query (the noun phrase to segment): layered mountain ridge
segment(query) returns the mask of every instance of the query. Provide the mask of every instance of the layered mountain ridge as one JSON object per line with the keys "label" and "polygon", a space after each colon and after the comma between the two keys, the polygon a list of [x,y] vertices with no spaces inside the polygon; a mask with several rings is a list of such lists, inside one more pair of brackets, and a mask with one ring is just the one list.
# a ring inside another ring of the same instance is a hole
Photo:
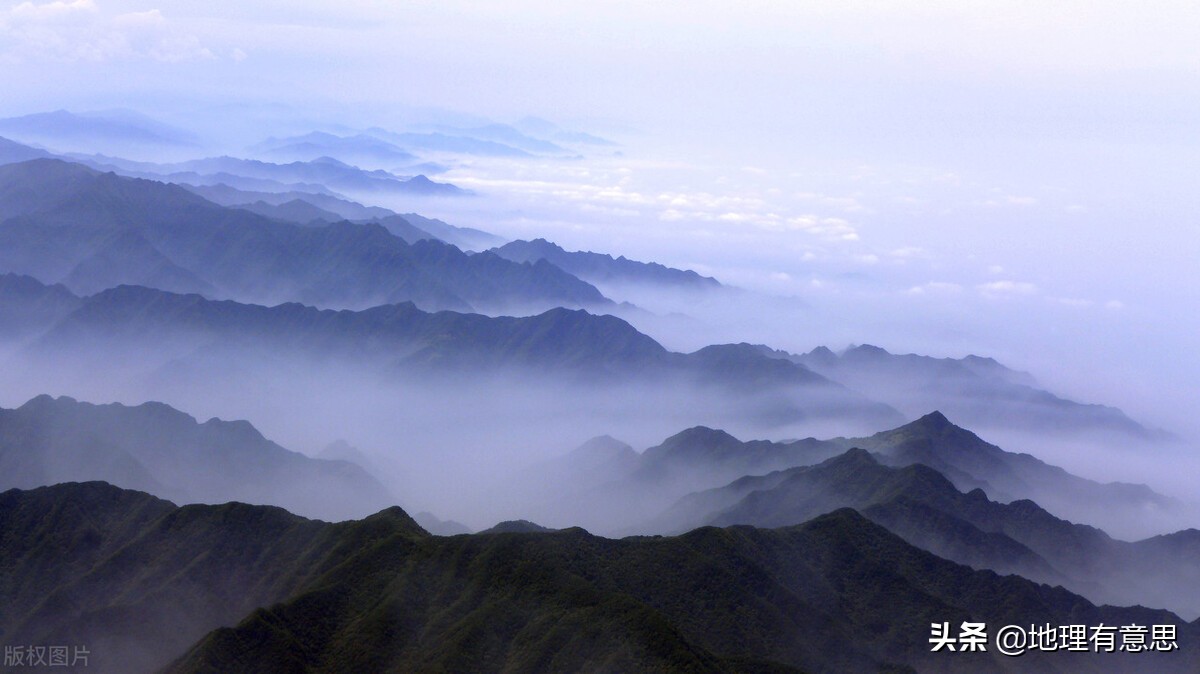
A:
{"label": "layered mountain ridge", "polygon": [[299,301],[330,306],[364,307],[391,301],[411,300],[428,307],[453,309],[612,305],[596,288],[547,263],[517,264],[491,254],[467,255],[453,246],[432,239],[409,244],[377,224],[334,223],[316,227],[301,226],[214,204],[175,185],[105,174],[60,161],[43,159],[0,167],[0,270],[31,275],[49,282],[80,282],[79,291],[111,287],[130,274],[141,280],[168,280],[178,289],[207,292],[245,301]]}
{"label": "layered mountain ridge", "polygon": [[[980,620],[995,629],[1004,624],[1176,625],[1179,651],[1131,654],[1030,653],[1021,659],[1022,671],[1188,671],[1197,664],[1193,636],[1198,626],[1166,612],[1139,608],[1098,607],[1067,591],[961,566],[916,549],[851,510],[840,510],[798,526],[780,529],[706,528],[675,538],[608,540],[577,529],[432,538],[396,507],[355,522],[323,525],[275,509],[237,504],[183,507],[95,482],[0,493],[0,562],[5,576],[26,582],[0,586],[6,606],[4,633],[31,643],[56,643],[67,636],[93,644],[89,668],[98,671],[257,671],[504,670],[741,671],[854,671],[905,668],[984,672],[1007,671],[1011,663],[994,651],[953,655],[929,652],[930,622]],[[40,532],[37,549],[15,532]],[[83,530],[92,538],[87,546],[76,543]],[[871,624],[889,625],[887,630],[863,630]]]}
{"label": "layered mountain ridge", "polygon": [[41,395],[14,409],[0,409],[0,488],[27,488],[64,482],[102,480],[128,488],[142,490],[173,501],[217,503],[234,500],[278,505],[306,515],[336,520],[367,515],[395,502],[388,490],[359,466],[346,461],[314,459],[288,450],[266,439],[246,421],[224,421],[214,418],[203,423],[164,404],[153,402],[131,407],[118,404],[98,405]]}

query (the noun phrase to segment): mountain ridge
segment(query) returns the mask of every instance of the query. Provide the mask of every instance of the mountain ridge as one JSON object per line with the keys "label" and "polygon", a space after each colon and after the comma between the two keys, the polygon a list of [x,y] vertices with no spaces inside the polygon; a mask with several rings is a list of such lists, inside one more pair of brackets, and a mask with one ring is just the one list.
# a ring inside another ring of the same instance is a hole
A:
{"label": "mountain ridge", "polygon": [[[26,582],[18,586],[0,584],[0,598],[17,610],[6,615],[8,634],[37,643],[71,633],[93,646],[92,666],[98,671],[293,671],[297,666],[317,671],[584,669],[604,667],[626,671],[856,671],[881,669],[1004,672],[1008,661],[993,651],[947,657],[929,650],[930,622],[976,620],[996,628],[1005,624],[1176,624],[1180,650],[1172,653],[1120,654],[1029,653],[1021,661],[1023,671],[1054,672],[1065,666],[1080,672],[1188,671],[1198,662],[1193,637],[1200,625],[1159,610],[1097,606],[1064,590],[963,567],[913,547],[849,509],[839,510],[794,527],[771,530],[742,527],[697,529],[679,537],[606,540],[576,528],[556,532],[432,537],[395,507],[359,521],[331,524],[303,520],[278,509],[233,504],[181,507],[105,484],[77,484],[0,493],[0,541],[7,546],[0,565]],[[44,562],[30,556],[29,541],[11,534],[41,525],[61,552]],[[111,555],[97,554],[97,546],[70,547],[85,526]],[[46,503],[75,504],[48,522]],[[29,597],[67,598],[30,607]],[[200,545],[212,552],[195,558]],[[95,512],[90,524],[80,515]]]}
{"label": "mountain ridge", "polygon": [[388,301],[413,300],[434,308],[503,308],[526,306],[607,306],[612,303],[595,288],[549,264],[519,265],[490,254],[467,255],[451,245],[424,239],[410,245],[377,224],[334,223],[317,227],[295,225],[214,204],[179,186],[106,174],[56,160],[35,160],[0,168],[0,270],[32,275],[53,282],[66,277],[82,260],[95,255],[117,232],[136,231],[165,260],[215,287],[222,295],[250,301],[288,300],[338,306],[368,306]]}
{"label": "mountain ridge", "polygon": [[630,260],[622,256],[614,258],[610,255],[591,252],[569,252],[561,247],[542,238],[527,241],[516,240],[490,250],[496,254],[516,262],[533,262],[540,259],[544,259],[569,272],[594,284],[617,283],[640,283],[701,290],[710,290],[722,287],[716,279],[700,275],[694,271],[674,269],[657,263],[647,263]]}
{"label": "mountain ridge", "polygon": [[394,501],[389,491],[357,465],[344,461],[312,459],[272,443],[247,421],[198,420],[163,403],[149,402],[132,407],[119,404],[93,405],[70,398],[39,395],[14,410],[0,409],[0,488],[27,488],[60,482],[101,480],[149,492],[176,502],[221,502],[234,500],[273,503],[316,516],[339,519],[366,515]]}

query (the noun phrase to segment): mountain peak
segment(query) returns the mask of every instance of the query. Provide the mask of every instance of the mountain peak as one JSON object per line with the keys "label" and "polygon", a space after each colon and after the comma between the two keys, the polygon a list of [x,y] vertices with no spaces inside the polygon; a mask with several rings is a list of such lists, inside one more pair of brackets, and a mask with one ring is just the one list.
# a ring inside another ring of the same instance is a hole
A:
{"label": "mountain peak", "polygon": [[40,157],[21,162],[15,163],[8,166],[3,170],[16,174],[25,174],[35,180],[43,180],[48,178],[99,175],[99,172],[80,164],[50,157]]}
{"label": "mountain peak", "polygon": [[892,355],[888,351],[878,346],[867,344],[855,345],[848,348],[843,354],[843,356],[860,357],[882,357]]}
{"label": "mountain peak", "polygon": [[576,453],[586,455],[612,455],[625,454],[633,451],[630,445],[620,441],[610,435],[605,434],[589,439],[573,451]]}
{"label": "mountain peak", "polygon": [[645,450],[642,455],[644,463],[668,462],[713,461],[721,462],[735,456],[744,445],[737,439],[725,431],[704,426],[696,426],[680,432],[668,438],[658,445]]}
{"label": "mountain peak", "polygon": [[856,472],[868,467],[873,467],[881,465],[869,451],[860,447],[852,447],[843,453],[828,459],[812,467],[812,469],[823,470],[828,470],[842,468],[848,468]]}
{"label": "mountain peak", "polygon": [[22,405],[17,409],[28,411],[43,410],[47,410],[59,405],[66,406],[79,404],[77,400],[67,396],[55,397],[48,394],[39,394]]}
{"label": "mountain peak", "polygon": [[867,461],[871,463],[877,463],[877,462],[870,452],[865,449],[858,447],[853,447],[840,456],[846,460],[863,461]]}
{"label": "mountain peak", "polygon": [[942,429],[955,426],[946,416],[939,411],[935,410],[913,422],[911,425],[918,425],[933,429]]}
{"label": "mountain peak", "polygon": [[684,430],[666,439],[662,444],[676,446],[691,443],[740,442],[724,430],[699,425]]}
{"label": "mountain peak", "polygon": [[407,532],[422,535],[428,535],[426,531],[405,511],[401,507],[393,505],[364,518],[359,522],[373,524],[394,526]]}
{"label": "mountain peak", "polygon": [[480,532],[482,534],[521,533],[545,533],[555,531],[555,530],[535,523],[527,520],[513,520],[503,521],[490,528]]}

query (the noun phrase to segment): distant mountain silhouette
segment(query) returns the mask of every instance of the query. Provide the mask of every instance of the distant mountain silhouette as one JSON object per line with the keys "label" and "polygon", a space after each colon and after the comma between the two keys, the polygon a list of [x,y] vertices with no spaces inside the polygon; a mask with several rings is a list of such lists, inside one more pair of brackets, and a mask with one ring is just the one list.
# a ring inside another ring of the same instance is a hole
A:
{"label": "distant mountain silhouette", "polygon": [[552,140],[559,143],[606,147],[616,147],[618,143],[585,132],[566,130],[547,120],[531,116],[527,116],[513,124],[513,127],[526,134]]}
{"label": "distant mountain silhouette", "polygon": [[160,252],[139,232],[131,230],[120,230],[102,242],[94,253],[83,259],[63,278],[63,284],[82,294],[91,294],[120,285],[141,285],[178,293],[198,293],[208,295],[216,294],[216,289],[194,273],[177,265]]}
{"label": "distant mountain silhouette", "polygon": [[364,134],[344,136],[321,132],[312,132],[307,134],[282,138],[269,138],[250,148],[252,152],[288,160],[310,161],[321,157],[332,156],[347,161],[356,161],[392,167],[413,162],[417,157],[392,143]]}
{"label": "distant mountain silhouette", "polygon": [[669,351],[619,318],[559,308],[529,317],[494,317],[445,311],[428,313],[409,303],[382,305],[361,311],[327,310],[291,303],[271,307],[208,299],[195,294],[184,295],[138,286],[120,286],[81,299],[60,288],[46,286],[27,276],[0,275],[0,312],[41,316],[44,322],[35,327],[45,334],[28,355],[62,349],[86,351],[89,343],[139,352],[158,344],[179,343],[189,350],[211,345],[308,353],[322,357],[347,356],[391,367],[407,366],[423,370],[443,368],[478,371],[517,366],[522,371],[563,372],[616,377],[678,375],[696,384],[727,387],[744,396],[773,389],[813,388],[829,399],[826,408],[816,404],[813,410],[858,412],[894,419],[895,412],[854,394],[798,365],[773,359],[735,345],[717,345],[688,354]]}
{"label": "distant mountain silhouette", "polygon": [[385,488],[356,465],[345,461],[316,460],[285,449],[261,436],[248,422],[212,420],[202,423],[162,403],[148,403],[134,407],[86,404],[72,399],[39,396],[14,410],[0,410],[0,489],[15,487],[25,488],[62,482],[101,480],[144,491],[178,502],[223,502],[233,500],[279,505],[311,516],[336,519],[361,517],[395,501]]}
{"label": "distant mountain silhouette", "polygon": [[[159,344],[183,344],[187,350],[214,344],[306,353],[324,358],[340,355],[389,367],[406,366],[423,370],[479,371],[510,367],[531,371],[610,375],[620,378],[653,373],[686,376],[697,383],[740,388],[816,387],[832,399],[840,395],[843,405],[858,400],[864,412],[873,410],[886,416],[887,410],[855,396],[800,366],[769,359],[750,351],[741,351],[725,361],[708,357],[714,347],[691,354],[672,353],[619,318],[579,310],[555,309],[530,317],[497,317],[449,312],[427,313],[408,303],[379,306],[359,312],[324,310],[292,303],[272,307],[208,300],[198,295],[182,295],[136,286],[120,286],[80,300],[69,314],[45,312],[56,320],[41,327],[47,331],[37,350],[65,349],[86,351],[89,342],[139,352]],[[19,294],[16,310],[33,311],[41,294],[31,287]],[[772,371],[770,378],[754,375],[760,361]],[[18,277],[8,277],[13,284],[24,284]]]}
{"label": "distant mountain silhouette", "polygon": [[[743,476],[814,464],[844,452],[837,443],[812,439],[785,442],[755,441],[742,442],[725,431],[698,425],[678,433],[639,453],[622,442],[607,437],[595,438],[571,452],[531,466],[517,478],[521,494],[533,493],[537,498],[527,499],[529,511],[559,523],[564,514],[580,525],[606,534],[657,533],[679,530],[682,525],[647,520],[690,492],[718,487]],[[822,395],[807,396],[801,409],[815,417],[839,414],[821,406],[841,399],[842,414],[886,424],[890,411],[863,400],[845,397],[845,391],[814,383],[780,389],[826,391]],[[763,414],[760,401],[759,406],[739,409],[735,419]],[[734,400],[748,390],[736,378],[731,385]]]}
{"label": "distant mountain silhouette", "polygon": [[413,516],[414,520],[424,529],[433,535],[448,536],[473,533],[471,529],[462,523],[452,520],[441,520],[431,513],[427,512],[421,512]]}
{"label": "distant mountain silhouette", "polygon": [[332,190],[372,193],[391,193],[409,195],[453,197],[467,195],[467,191],[450,184],[434,182],[423,175],[403,177],[384,170],[365,170],[326,156],[311,160],[281,164],[224,156],[166,164],[130,161],[114,157],[91,157],[72,154],[71,159],[100,171],[112,171],[124,176],[181,183],[212,184],[224,181],[235,186],[245,186],[247,181],[264,181],[263,185],[319,185]]}
{"label": "distant mountain silhouette", "polygon": [[0,279],[0,338],[11,339],[21,339],[37,335],[56,323],[81,305],[82,300],[62,285],[46,286],[33,277],[13,274],[1,274]]}
{"label": "distant mountain silhouette", "polygon": [[569,155],[573,152],[548,140],[523,133],[515,127],[505,124],[492,124],[470,127],[458,127],[447,125],[432,124],[413,127],[412,131],[432,132],[499,143],[525,152],[542,155]]}
{"label": "distant mountain silhouette", "polygon": [[[971,431],[955,425],[939,412],[935,411],[905,425],[864,438],[810,439],[780,443],[758,441],[729,443],[719,455],[734,457],[751,457],[761,454],[777,457],[774,464],[765,464],[756,469],[744,470],[741,475],[815,463],[851,448],[864,448],[876,453],[881,462],[898,467],[919,463],[932,467],[947,477],[958,489],[967,492],[981,487],[992,499],[1003,501],[1031,499],[1066,517],[1076,517],[1076,513],[1101,510],[1112,512],[1140,512],[1169,509],[1176,505],[1174,501],[1153,491],[1145,485],[1124,483],[1101,483],[1076,476],[1057,466],[1048,464],[1028,454],[1009,452],[984,441]],[[674,437],[701,440],[704,436],[686,431]],[[701,441],[695,443],[703,447],[708,443]],[[713,451],[697,448],[691,451]]]}
{"label": "distant mountain silhouette", "polygon": [[100,149],[131,146],[150,147],[187,147],[196,145],[196,136],[191,133],[128,110],[112,110],[80,113],[59,110],[0,119],[0,134],[25,141],[45,144],[56,150]]}
{"label": "distant mountain silhouette", "polygon": [[373,206],[369,207],[353,201],[324,193],[298,191],[282,192],[270,192],[243,190],[224,184],[202,185],[181,184],[184,188],[222,206],[235,206],[239,207],[260,202],[276,207],[296,200],[308,203],[322,210],[334,213],[341,219],[356,221],[370,220],[387,217],[396,213],[387,209]]}
{"label": "distant mountain silhouette", "polygon": [[425,239],[437,239],[465,250],[483,250],[504,242],[500,237],[477,229],[454,226],[437,219],[426,218],[414,213],[398,214],[385,208],[364,206],[358,203],[324,194],[297,192],[272,193],[243,191],[225,185],[205,186],[184,185],[185,188],[221,205],[238,207],[270,217],[303,224],[311,224],[319,218],[327,223],[343,219],[359,223],[377,222],[399,237],[410,243]]}
{"label": "distant mountain silhouette", "polygon": [[531,241],[514,241],[491,250],[499,256],[518,262],[533,262],[543,259],[593,284],[618,283],[634,283],[694,289],[712,289],[720,287],[720,283],[713,278],[702,276],[693,271],[673,269],[657,263],[645,263],[593,252],[568,252],[559,246],[544,239],[535,239]]}
{"label": "distant mountain silhouette", "polygon": [[[1003,573],[1016,573],[1037,581],[1063,585],[1098,602],[1165,606],[1193,618],[1200,615],[1200,593],[1171,579],[1198,574],[1194,557],[1174,555],[1170,542],[1127,543],[1115,540],[1099,529],[1058,519],[1027,499],[1006,504],[990,501],[980,488],[965,494],[933,468],[918,463],[895,469],[881,464],[865,450],[856,448],[817,465],[793,468],[755,477],[744,477],[720,488],[688,495],[657,520],[657,530],[682,531],[706,524],[721,526],[744,524],[770,528],[797,524],[839,508],[852,507],[915,545],[958,562]],[[1175,535],[1185,549],[1194,550],[1198,536],[1185,532]]]}
{"label": "distant mountain silhouette", "polygon": [[39,158],[47,158],[51,156],[49,152],[15,142],[6,138],[0,137],[0,165],[12,163],[17,163]]}
{"label": "distant mountain silhouette", "polygon": [[432,132],[426,133],[396,132],[381,128],[374,127],[366,130],[366,134],[395,144],[408,150],[426,153],[446,153],[479,156],[504,157],[530,157],[530,153],[503,143],[490,140],[480,139],[456,132],[452,133]]}
{"label": "distant mountain silhouette", "polygon": [[880,453],[883,461],[892,465],[925,464],[944,474],[960,489],[967,491],[980,486],[995,500],[1031,499],[1064,516],[1076,519],[1089,512],[1126,510],[1132,512],[1168,509],[1175,505],[1173,501],[1153,491],[1145,485],[1115,482],[1103,484],[1076,476],[1057,466],[1050,465],[1031,455],[1006,451],[981,439],[974,433],[953,424],[941,412],[933,412],[907,425],[866,438],[839,439],[834,442],[843,447],[860,447]]}
{"label": "distant mountain silhouette", "polygon": [[297,198],[277,204],[272,204],[264,200],[251,203],[236,205],[240,209],[275,219],[300,224],[307,224],[322,225],[346,219],[336,213],[322,209],[307,201]]}
{"label": "distant mountain silhouette", "polygon": [[426,239],[410,245],[378,225],[341,222],[319,227],[293,225],[236,209],[221,207],[174,185],[98,173],[78,165],[49,159],[0,166],[0,270],[35,276],[49,282],[79,283],[75,290],[87,293],[108,282],[138,282],[257,302],[297,301],[328,306],[361,307],[410,299],[430,308],[534,310],[555,306],[603,306],[611,304],[594,287],[549,264],[517,264],[490,254],[467,255],[447,244]]}
{"label": "distant mountain silhouette", "polygon": [[451,225],[441,220],[429,218],[413,213],[405,213],[399,216],[412,225],[431,234],[437,238],[465,250],[482,251],[492,246],[502,243],[504,239],[493,234],[476,229]]}
{"label": "distant mountain silhouette", "polygon": [[594,527],[602,523],[585,518],[590,509],[613,521],[612,504],[628,504],[619,510],[628,525],[613,527],[623,533],[676,531],[708,522],[697,518],[696,508],[684,509],[684,519],[672,523],[669,517],[646,524],[647,516],[657,513],[688,492],[701,491],[729,484],[757,485],[758,476],[795,467],[815,465],[854,448],[868,448],[879,462],[898,468],[921,463],[941,473],[961,492],[981,491],[996,501],[1035,500],[1060,517],[1101,525],[1151,513],[1172,513],[1182,506],[1141,484],[1101,483],[1082,478],[1027,454],[1008,452],[953,424],[937,411],[920,419],[867,438],[806,439],[777,442],[758,440],[743,441],[722,430],[699,426],[687,429],[638,454],[631,449],[617,461],[598,461],[599,452],[585,451],[587,446],[531,468],[530,484],[546,483],[567,485],[544,490],[559,499],[554,507],[564,509],[576,503],[594,504],[580,508],[579,522]]}
{"label": "distant mountain silhouette", "polygon": [[742,442],[726,432],[705,427],[695,427],[681,432],[642,452],[636,470],[629,476],[636,481],[652,481],[677,479],[681,475],[695,475],[713,483],[730,480],[742,475],[762,473],[794,466],[816,463],[836,453],[837,449],[806,441],[779,443],[764,441]]}
{"label": "distant mountain silhouette", "polygon": [[823,347],[799,356],[774,351],[778,356],[790,359],[857,390],[866,391],[906,413],[914,415],[930,409],[940,409],[972,428],[981,429],[1024,430],[1039,434],[1093,433],[1110,435],[1115,432],[1138,438],[1161,439],[1165,435],[1138,424],[1116,408],[1100,405],[1079,403],[1061,398],[1041,389],[1031,375],[1009,369],[992,359],[973,356],[958,359],[892,354],[877,346],[861,345],[837,354]]}

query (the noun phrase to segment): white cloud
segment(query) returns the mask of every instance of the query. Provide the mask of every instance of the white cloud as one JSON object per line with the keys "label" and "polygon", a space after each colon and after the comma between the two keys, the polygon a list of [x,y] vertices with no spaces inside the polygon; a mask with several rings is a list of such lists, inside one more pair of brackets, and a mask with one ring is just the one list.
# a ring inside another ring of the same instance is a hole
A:
{"label": "white cloud", "polygon": [[141,59],[168,62],[215,59],[216,55],[197,36],[182,30],[167,19],[159,9],[113,14],[105,11],[93,0],[75,0],[70,2],[58,1],[39,4],[23,2],[0,16],[0,59],[14,64],[47,60],[65,62],[84,61],[137,60]]}
{"label": "white cloud", "polygon": [[89,14],[95,14],[98,10],[93,0],[75,0],[71,2],[58,1],[40,4],[35,4],[31,2],[23,2],[12,8],[9,12],[9,18],[12,23],[57,23],[74,21],[80,13]]}
{"label": "white cloud", "polygon": [[792,216],[786,220],[786,227],[793,230],[804,231],[830,240],[857,241],[859,237],[853,225],[845,219],[832,217],[821,218],[815,215]]}
{"label": "white cloud", "polygon": [[961,293],[963,289],[960,284],[949,282],[932,281],[922,285],[909,288],[906,293],[912,295],[937,294],[956,294]]}
{"label": "white cloud", "polygon": [[1001,280],[982,284],[975,286],[979,292],[986,296],[992,297],[1015,296],[1026,296],[1035,294],[1039,291],[1034,283],[1009,280]]}

